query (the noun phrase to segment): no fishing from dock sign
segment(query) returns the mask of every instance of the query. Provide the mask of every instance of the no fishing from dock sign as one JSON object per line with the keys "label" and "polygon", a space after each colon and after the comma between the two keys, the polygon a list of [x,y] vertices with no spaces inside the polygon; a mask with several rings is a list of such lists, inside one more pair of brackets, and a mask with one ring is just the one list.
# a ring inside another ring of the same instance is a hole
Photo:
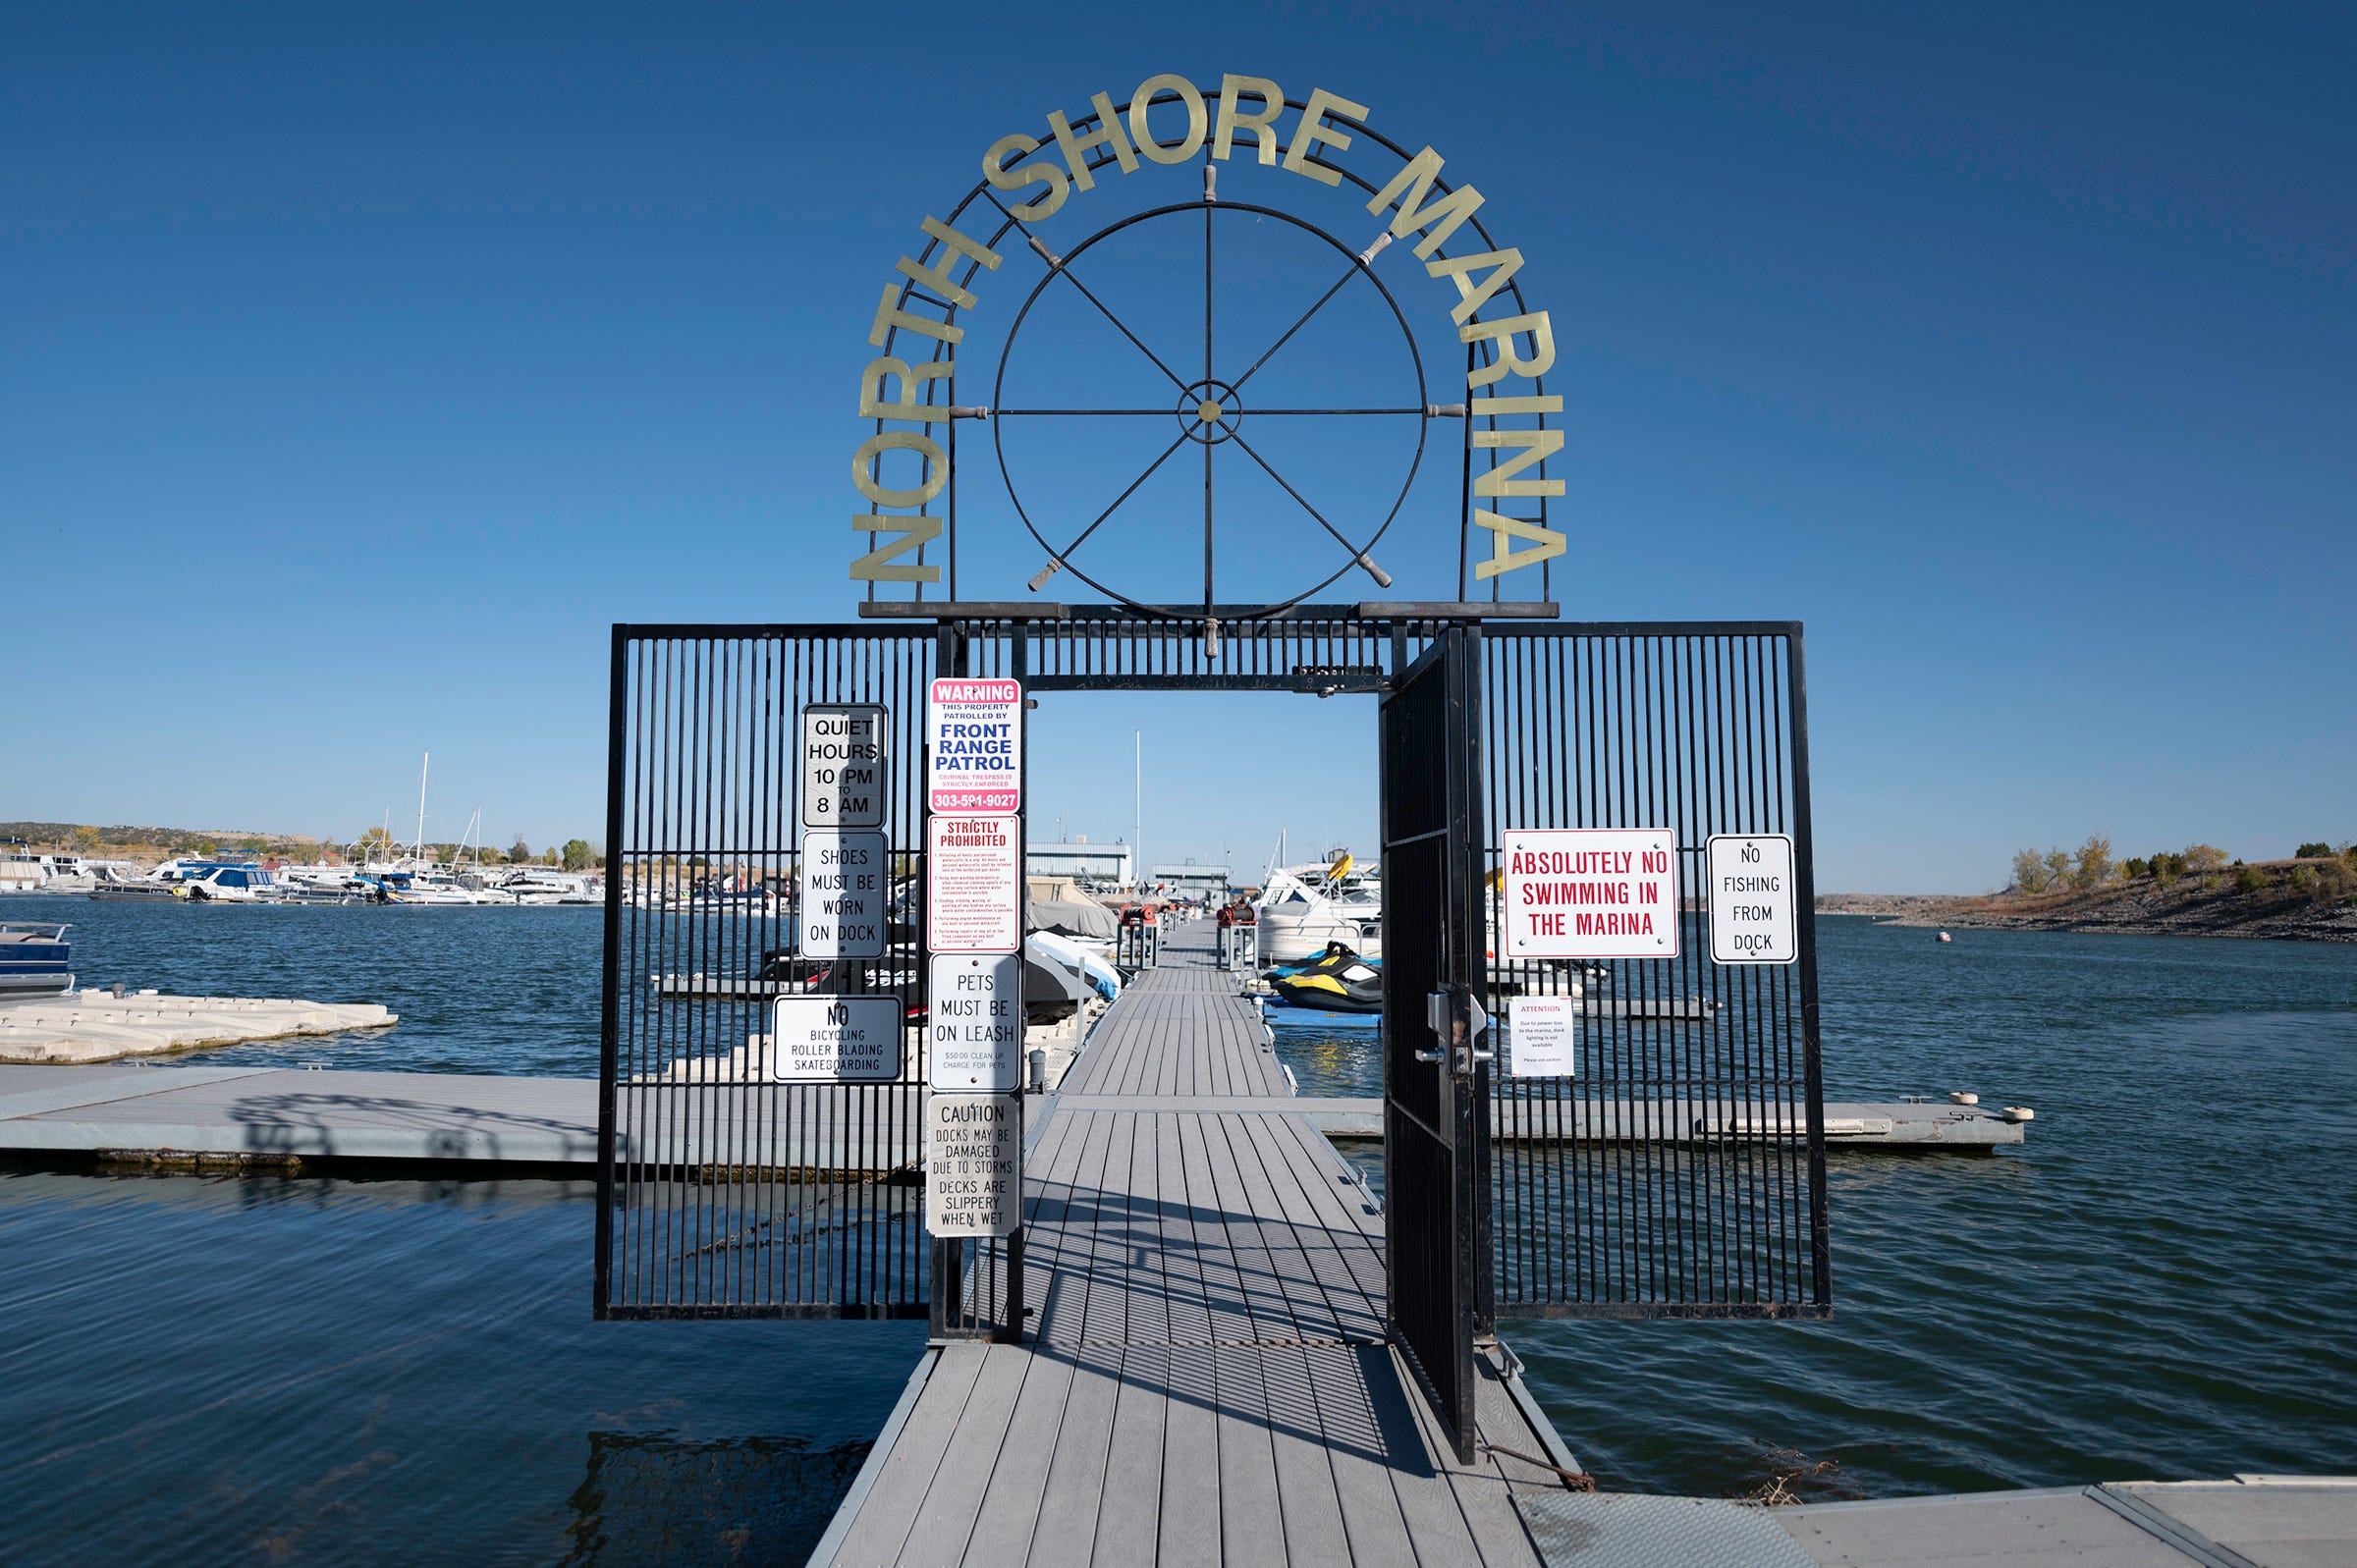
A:
{"label": "no fishing from dock sign", "polygon": [[1667,829],[1509,830],[1502,841],[1507,957],[1665,958],[1677,956],[1679,937],[1675,839]]}
{"label": "no fishing from dock sign", "polygon": [[1722,835],[1708,839],[1710,932],[1713,960],[1723,964],[1775,965],[1794,963],[1798,956],[1792,838],[1782,835]]}
{"label": "no fishing from dock sign", "polygon": [[1021,804],[1021,744],[1022,687],[1016,680],[943,677],[932,680],[928,708],[928,798],[932,812],[1006,815],[1019,811]]}

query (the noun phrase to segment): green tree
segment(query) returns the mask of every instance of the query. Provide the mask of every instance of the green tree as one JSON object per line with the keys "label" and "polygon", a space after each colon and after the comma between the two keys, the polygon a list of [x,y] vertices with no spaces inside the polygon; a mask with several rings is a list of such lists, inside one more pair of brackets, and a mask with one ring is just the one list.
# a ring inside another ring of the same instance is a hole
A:
{"label": "green tree", "polygon": [[2322,858],[2330,858],[2333,852],[2330,845],[2323,841],[2302,842],[2295,851],[2295,858],[2301,859]]}
{"label": "green tree", "polygon": [[562,862],[564,869],[574,872],[585,871],[600,863],[601,858],[587,841],[576,838],[566,841],[562,851]]}
{"label": "green tree", "polygon": [[2082,889],[2091,888],[2108,879],[2112,869],[2111,846],[2109,838],[2096,835],[2090,835],[2076,853],[2073,880]]}
{"label": "green tree", "polygon": [[2245,893],[2254,893],[2263,890],[2268,884],[2266,873],[2259,868],[2245,865],[2238,869],[2235,879],[2235,885],[2238,892]]}
{"label": "green tree", "polygon": [[526,863],[531,859],[532,853],[525,839],[519,836],[508,851],[508,859],[513,863]]}
{"label": "green tree", "polygon": [[2069,851],[2056,847],[2047,851],[2042,858],[2049,887],[2061,885],[2069,876],[2073,859]]}
{"label": "green tree", "polygon": [[2012,874],[2014,885],[2024,892],[2033,893],[2043,891],[2047,884],[2047,875],[2044,861],[2038,850],[2025,848],[2015,853],[2012,863]]}
{"label": "green tree", "polygon": [[2131,857],[2122,863],[2120,868],[2122,876],[2129,880],[2140,879],[2152,874],[2152,867],[2149,861],[2136,857]]}

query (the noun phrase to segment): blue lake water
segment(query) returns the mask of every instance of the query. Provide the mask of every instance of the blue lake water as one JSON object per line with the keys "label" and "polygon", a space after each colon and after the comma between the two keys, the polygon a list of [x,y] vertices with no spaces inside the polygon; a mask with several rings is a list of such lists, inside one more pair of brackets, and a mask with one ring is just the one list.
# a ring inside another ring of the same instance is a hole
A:
{"label": "blue lake water", "polygon": [[[1580,1459],[1613,1487],[1739,1494],[1794,1452],[1836,1465],[1802,1483],[1817,1495],[1862,1495],[2259,1470],[2357,1472],[2357,1337],[2346,1304],[2357,1269],[2357,947],[1967,931],[1943,947],[1928,933],[1833,918],[1820,923],[1829,1094],[1849,1099],[1966,1088],[2040,1110],[2027,1147],[1992,1157],[1833,1157],[1836,1318],[1826,1324],[1508,1324],[1547,1408]],[[137,1560],[169,1542],[180,1561],[791,1562],[805,1554],[908,1374],[921,1325],[605,1325],[587,1320],[591,1203],[582,1184],[108,1176],[0,1172],[1,1430],[12,1433],[0,1557],[13,1562]],[[203,1060],[583,1076],[595,1071],[597,911],[201,908],[21,898],[0,917],[73,920],[82,976],[181,991],[383,1001],[404,1016],[392,1031],[206,1053]],[[1283,1043],[1305,1092],[1370,1084],[1371,1032]]]}

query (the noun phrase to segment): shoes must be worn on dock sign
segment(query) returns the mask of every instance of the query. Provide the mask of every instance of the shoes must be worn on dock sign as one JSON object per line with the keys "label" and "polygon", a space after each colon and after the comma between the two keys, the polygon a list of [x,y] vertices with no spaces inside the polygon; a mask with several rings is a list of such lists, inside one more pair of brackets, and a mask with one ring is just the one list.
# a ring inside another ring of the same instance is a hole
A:
{"label": "shoes must be worn on dock sign", "polygon": [[803,832],[801,856],[800,951],[809,958],[868,959],[884,956],[889,847],[883,832],[808,829]]}

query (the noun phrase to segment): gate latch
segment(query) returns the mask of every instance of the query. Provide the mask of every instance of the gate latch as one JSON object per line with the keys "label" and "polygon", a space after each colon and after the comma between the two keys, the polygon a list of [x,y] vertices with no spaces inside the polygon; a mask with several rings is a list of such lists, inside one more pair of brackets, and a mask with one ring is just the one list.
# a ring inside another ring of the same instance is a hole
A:
{"label": "gate latch", "polygon": [[1440,1062],[1448,1052],[1457,1053],[1453,1068],[1461,1075],[1470,1075],[1476,1063],[1494,1059],[1494,1051],[1480,1049],[1473,1044],[1489,1030],[1492,1021],[1471,987],[1458,986],[1427,994],[1427,1022],[1436,1037],[1447,1044],[1444,1050],[1416,1052],[1417,1060]]}

